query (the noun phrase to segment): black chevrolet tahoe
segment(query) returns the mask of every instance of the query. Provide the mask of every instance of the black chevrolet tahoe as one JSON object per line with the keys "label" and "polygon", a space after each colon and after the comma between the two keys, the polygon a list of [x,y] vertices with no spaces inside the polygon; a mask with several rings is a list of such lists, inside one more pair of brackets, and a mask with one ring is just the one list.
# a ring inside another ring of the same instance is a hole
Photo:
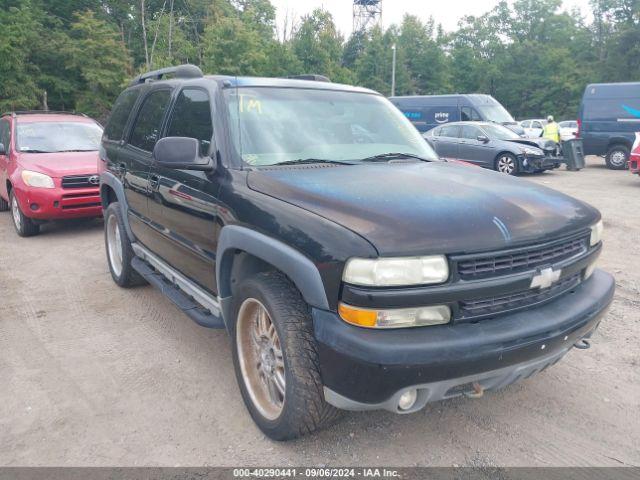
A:
{"label": "black chevrolet tahoe", "polygon": [[117,100],[104,133],[99,162],[108,264],[114,281],[123,288],[147,282],[155,286],[185,314],[202,326],[226,329],[230,336],[237,381],[250,415],[267,436],[281,440],[295,438],[333,422],[339,411],[384,409],[396,413],[413,413],[431,402],[463,395],[473,398],[528,377],[558,362],[573,347],[586,348],[615,293],[612,276],[594,267],[601,250],[602,220],[597,210],[564,194],[517,178],[458,163],[441,161],[408,120],[385,97],[366,89],[331,83],[322,78],[286,79],[204,76],[197,67],[187,65],[148,73],[136,78]]}

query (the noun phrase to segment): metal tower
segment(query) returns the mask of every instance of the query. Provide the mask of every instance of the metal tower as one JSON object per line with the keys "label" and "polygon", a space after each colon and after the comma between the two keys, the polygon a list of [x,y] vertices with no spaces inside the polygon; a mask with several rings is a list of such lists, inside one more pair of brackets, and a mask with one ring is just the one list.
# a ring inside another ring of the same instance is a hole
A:
{"label": "metal tower", "polygon": [[363,31],[375,25],[380,24],[382,15],[382,0],[353,0],[353,32]]}

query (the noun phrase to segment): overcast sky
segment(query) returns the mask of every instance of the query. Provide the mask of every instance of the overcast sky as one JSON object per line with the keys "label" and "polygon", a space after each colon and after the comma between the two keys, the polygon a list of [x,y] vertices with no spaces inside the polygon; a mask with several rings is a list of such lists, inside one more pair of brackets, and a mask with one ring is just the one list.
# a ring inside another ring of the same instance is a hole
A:
{"label": "overcast sky", "polygon": [[[459,19],[465,15],[480,15],[488,11],[498,4],[500,0],[382,0],[383,13],[382,17],[384,26],[396,23],[400,23],[404,14],[409,13],[426,20],[431,14],[435,19],[436,23],[441,23],[447,31],[455,30]],[[321,6],[331,12],[340,31],[347,37],[352,31],[352,0],[271,0],[276,7],[278,19],[278,28],[281,28],[287,11],[289,12],[289,17],[299,17]],[[584,13],[588,12],[589,0],[563,0],[563,8],[567,10],[574,6],[579,6]]]}

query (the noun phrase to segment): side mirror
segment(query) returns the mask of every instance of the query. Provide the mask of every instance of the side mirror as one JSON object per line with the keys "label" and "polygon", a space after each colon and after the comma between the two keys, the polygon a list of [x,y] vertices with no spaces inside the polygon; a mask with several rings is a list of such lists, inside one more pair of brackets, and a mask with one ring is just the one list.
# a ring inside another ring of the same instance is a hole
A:
{"label": "side mirror", "polygon": [[483,135],[479,135],[478,137],[477,135],[477,140],[483,143],[487,143],[489,142],[489,138],[487,136]]}
{"label": "side mirror", "polygon": [[194,138],[182,137],[166,137],[159,140],[156,144],[153,151],[153,157],[157,164],[166,168],[205,171],[209,171],[214,169],[214,164],[210,157],[204,157],[200,156],[200,141]]}
{"label": "side mirror", "polygon": [[6,149],[3,143],[0,143],[0,155],[6,155]]}

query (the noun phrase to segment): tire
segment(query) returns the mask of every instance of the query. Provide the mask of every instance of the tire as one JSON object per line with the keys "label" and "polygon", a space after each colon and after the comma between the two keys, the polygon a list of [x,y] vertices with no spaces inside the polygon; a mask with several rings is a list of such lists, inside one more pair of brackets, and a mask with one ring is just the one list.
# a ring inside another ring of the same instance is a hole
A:
{"label": "tire", "polygon": [[518,167],[518,163],[516,158],[513,154],[509,153],[502,153],[498,155],[495,161],[495,170],[501,173],[512,175],[517,175],[519,170]]}
{"label": "tire", "polygon": [[17,199],[12,190],[9,195],[9,202],[14,226],[19,236],[24,237],[29,237],[37,235],[40,231],[40,225],[36,223],[31,219],[27,217],[23,214]]}
{"label": "tire", "polygon": [[105,245],[108,265],[114,282],[121,287],[126,288],[145,284],[146,282],[143,277],[134,270],[131,263],[135,255],[127,235],[120,206],[118,202],[113,202],[108,207],[104,214],[105,238]]}
{"label": "tire", "polygon": [[281,272],[269,272],[258,274],[241,282],[234,296],[234,311],[236,320],[232,329],[232,347],[235,372],[244,402],[252,418],[265,435],[274,440],[282,441],[296,438],[320,429],[334,422],[339,417],[339,411],[325,402],[319,367],[317,347],[313,333],[312,320],[309,307],[293,284]]}
{"label": "tire", "polygon": [[620,144],[616,145],[613,145],[608,151],[605,158],[606,164],[609,169],[618,170],[624,170],[628,168],[628,163],[630,154],[630,150],[627,146]]}

